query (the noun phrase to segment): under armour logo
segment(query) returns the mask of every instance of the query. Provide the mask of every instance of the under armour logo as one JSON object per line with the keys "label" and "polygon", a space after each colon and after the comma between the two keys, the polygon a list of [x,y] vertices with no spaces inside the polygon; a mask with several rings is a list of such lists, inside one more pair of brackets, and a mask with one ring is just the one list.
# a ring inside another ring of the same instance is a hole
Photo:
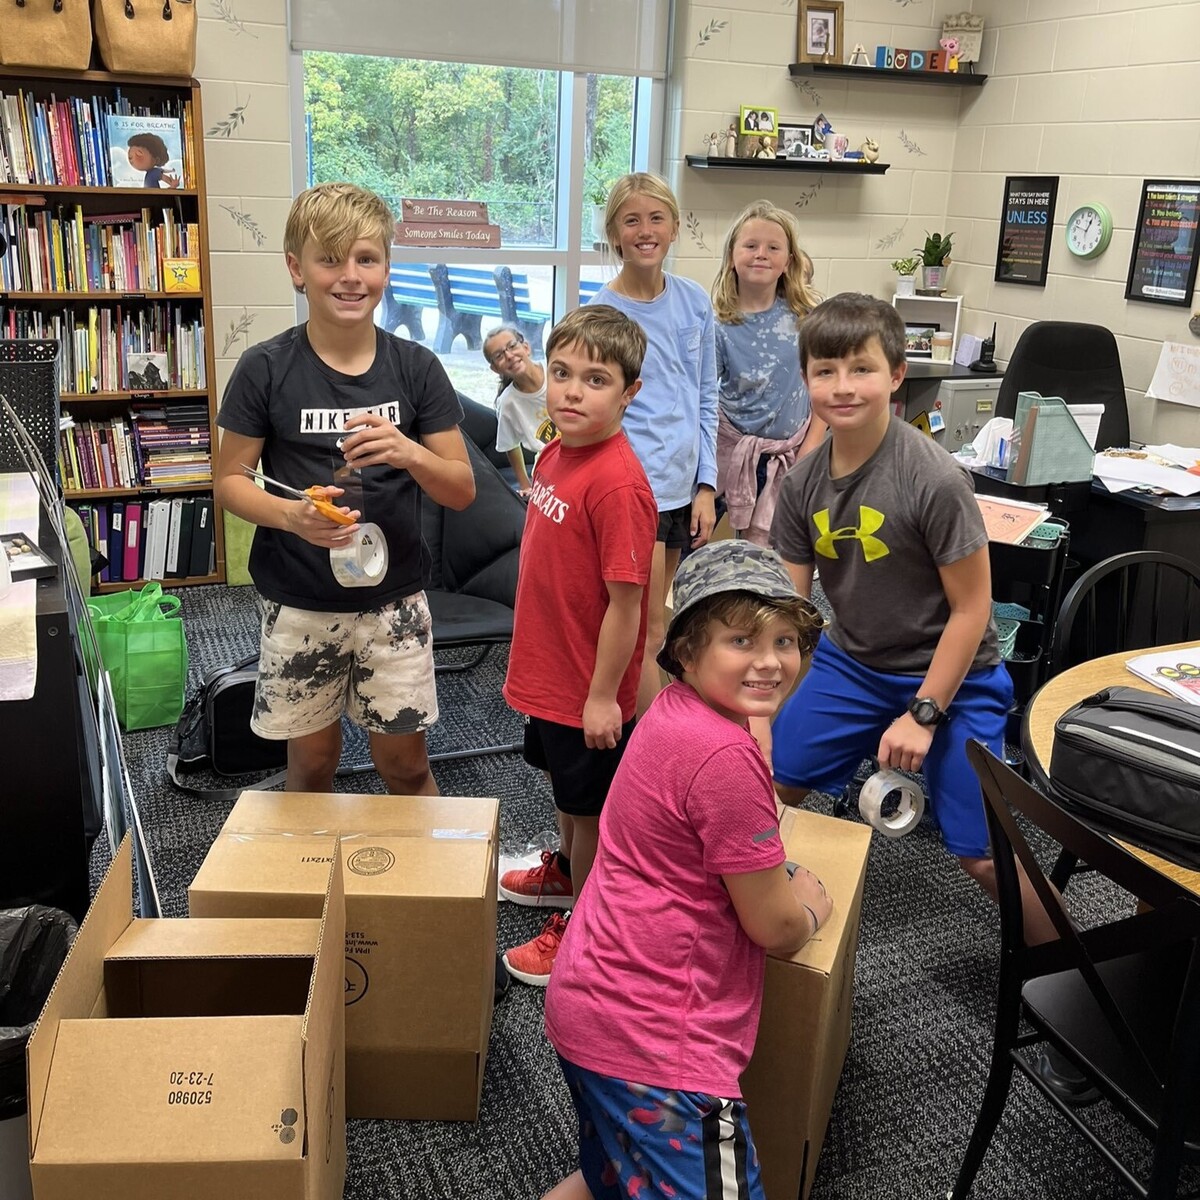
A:
{"label": "under armour logo", "polygon": [[855,540],[861,543],[865,561],[870,562],[888,555],[891,551],[882,540],[873,536],[884,524],[886,516],[877,510],[859,505],[859,524],[857,528],[847,526],[831,531],[829,527],[829,510],[825,509],[813,514],[813,521],[820,536],[815,545],[816,553],[827,558],[839,559],[835,543],[840,540]]}

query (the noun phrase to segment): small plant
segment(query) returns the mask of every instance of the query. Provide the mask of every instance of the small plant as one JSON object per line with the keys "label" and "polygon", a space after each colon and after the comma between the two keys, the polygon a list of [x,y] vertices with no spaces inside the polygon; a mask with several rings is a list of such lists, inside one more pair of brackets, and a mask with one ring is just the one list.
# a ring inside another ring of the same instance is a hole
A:
{"label": "small plant", "polygon": [[929,267],[940,267],[949,265],[953,231],[949,234],[932,233],[927,233],[926,240],[923,248],[915,248],[924,266]]}
{"label": "small plant", "polygon": [[603,179],[595,169],[588,169],[585,181],[585,191],[590,202],[597,207],[606,206],[608,194],[614,181]]}
{"label": "small plant", "polygon": [[911,276],[915,274],[921,261],[916,257],[903,257],[892,261],[890,265],[893,270],[899,275],[904,276]]}

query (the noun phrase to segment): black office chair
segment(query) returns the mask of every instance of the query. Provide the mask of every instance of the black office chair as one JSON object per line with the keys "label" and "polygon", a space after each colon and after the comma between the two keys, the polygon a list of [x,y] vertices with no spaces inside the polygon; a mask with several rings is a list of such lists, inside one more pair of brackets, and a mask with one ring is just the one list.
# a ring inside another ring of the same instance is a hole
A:
{"label": "black office chair", "polygon": [[[1200,1091],[1194,1084],[1200,1065],[1200,906],[1196,897],[1036,791],[975,740],[966,753],[981,781],[997,878],[1001,928],[1001,955],[993,1056],[982,1103],[951,1197],[965,1200],[1001,1117],[1015,1066],[1053,1107],[1086,1138],[1135,1194],[1155,1200],[1173,1197],[1182,1164],[1200,1161]],[[1040,867],[1014,816],[1014,810],[1071,852],[1084,857],[1112,881],[1152,906],[1149,910],[1083,931],[1077,929]],[[1051,1090],[1022,1050],[1047,1043],[1072,1062],[1112,1106],[1154,1144],[1149,1180],[1143,1185],[1107,1141],[1108,1124],[1090,1124]],[[1058,940],[1031,948],[1024,941],[1018,859],[1059,932]],[[1020,1033],[1023,1019],[1033,1032]]]}
{"label": "black office chair", "polygon": [[995,416],[1011,418],[1015,415],[1018,393],[1032,390],[1043,396],[1062,398],[1067,404],[1102,403],[1104,407],[1095,449],[1129,445],[1129,427],[1126,396],[1117,344],[1111,331],[1102,326],[1073,322],[1044,321],[1032,323],[1022,334],[1005,369],[997,396]]}
{"label": "black office chair", "polygon": [[1085,571],[1068,592],[1059,611],[1051,651],[1051,674],[1057,674],[1068,667],[1104,655],[1200,638],[1200,568],[1184,558],[1158,551],[1134,551],[1110,557]]}
{"label": "black office chair", "polygon": [[[477,666],[495,645],[511,643],[520,545],[527,508],[469,436],[464,439],[476,481],[476,499],[461,512],[444,507],[422,495],[422,535],[431,556],[431,570],[426,593],[432,617],[434,651],[472,649],[477,652],[465,661],[438,662],[437,672],[462,672]],[[431,762],[518,751],[522,743],[507,743],[431,755]]]}

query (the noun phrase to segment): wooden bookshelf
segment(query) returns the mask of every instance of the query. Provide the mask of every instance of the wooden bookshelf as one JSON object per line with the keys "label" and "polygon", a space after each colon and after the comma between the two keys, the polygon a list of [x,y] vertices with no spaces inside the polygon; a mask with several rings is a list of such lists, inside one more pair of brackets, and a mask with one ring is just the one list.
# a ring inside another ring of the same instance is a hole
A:
{"label": "wooden bookshelf", "polygon": [[[39,274],[0,281],[0,337],[53,337],[60,343],[60,411],[75,420],[79,436],[62,461],[65,500],[92,516],[104,505],[107,523],[114,502],[148,504],[159,499],[185,498],[184,514],[201,507],[191,500],[212,498],[211,480],[165,484],[149,482],[148,455],[156,468],[172,449],[193,449],[199,458],[215,456],[217,403],[201,92],[196,80],[119,75],[98,71],[68,73],[0,66],[0,145],[0,212],[10,229],[32,229],[48,248],[39,262]],[[124,115],[179,117],[183,186],[157,189],[112,186],[113,156],[109,153],[107,115],[124,107]],[[173,240],[199,263],[200,292],[108,286],[110,269],[122,281],[161,277],[161,258]],[[169,587],[225,581],[223,522],[213,503],[211,528],[214,570],[162,580]],[[132,355],[165,352],[170,337],[170,356],[150,387],[124,386]],[[137,275],[117,273],[106,252],[100,267],[96,249],[119,237],[121,252],[133,245]],[[145,423],[175,425],[169,432],[134,433],[133,412]],[[100,583],[101,592],[142,585],[142,579]],[[156,419],[147,408],[188,420],[186,424]],[[15,161],[13,138],[21,137],[22,161]],[[80,456],[90,454],[86,480]]]}

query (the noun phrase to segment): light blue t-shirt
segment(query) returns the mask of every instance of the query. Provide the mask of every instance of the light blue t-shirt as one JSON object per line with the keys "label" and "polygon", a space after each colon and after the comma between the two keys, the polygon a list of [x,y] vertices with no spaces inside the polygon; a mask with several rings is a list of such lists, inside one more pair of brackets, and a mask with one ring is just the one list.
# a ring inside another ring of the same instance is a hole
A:
{"label": "light blue t-shirt", "polygon": [[782,297],[777,297],[770,310],[745,314],[742,324],[716,323],[716,355],[720,409],[738,432],[769,439],[785,440],[793,436],[808,417],[811,408],[807,388],[800,366],[796,316]]}
{"label": "light blue t-shirt", "polygon": [[611,305],[638,323],[646,334],[648,345],[641,375],[642,387],[627,409],[622,426],[647,475],[660,513],[691,505],[698,484],[716,485],[716,438],[718,411],[713,310],[708,295],[695,281],[665,273],[665,290],[651,301],[634,300],[604,286],[589,303]]}

